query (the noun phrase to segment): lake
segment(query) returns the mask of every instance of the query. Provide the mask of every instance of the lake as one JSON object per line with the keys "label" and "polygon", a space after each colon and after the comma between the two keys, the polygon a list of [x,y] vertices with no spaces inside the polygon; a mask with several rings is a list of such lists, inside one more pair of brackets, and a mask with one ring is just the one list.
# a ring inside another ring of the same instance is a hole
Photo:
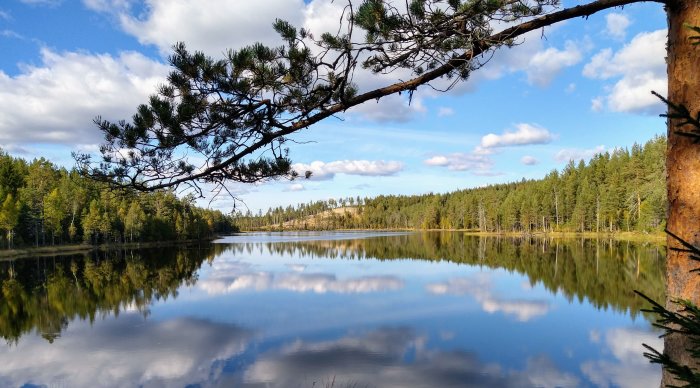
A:
{"label": "lake", "polygon": [[639,290],[658,301],[665,300],[665,249],[656,245],[603,240],[476,237],[457,233],[310,232],[306,233],[253,233],[227,237],[210,244],[178,248],[106,252],[78,256],[26,259],[0,263],[2,294],[0,301],[0,334],[5,340],[0,350],[0,386],[96,387],[185,387],[563,387],[658,387],[662,371],[643,357],[642,342],[662,350],[663,342],[649,324],[653,317],[640,311],[647,304],[632,291]]}

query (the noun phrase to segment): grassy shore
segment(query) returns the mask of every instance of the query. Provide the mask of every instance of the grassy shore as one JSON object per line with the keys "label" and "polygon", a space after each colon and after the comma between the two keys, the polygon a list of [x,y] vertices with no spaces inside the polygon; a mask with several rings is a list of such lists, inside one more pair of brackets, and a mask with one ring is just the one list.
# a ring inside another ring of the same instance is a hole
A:
{"label": "grassy shore", "polygon": [[194,243],[213,240],[215,237],[198,240],[183,240],[169,241],[147,242],[123,243],[112,243],[96,245],[86,244],[72,244],[37,247],[27,247],[16,249],[6,249],[0,250],[0,260],[12,260],[20,258],[32,257],[59,256],[82,254],[94,251],[106,251],[118,249],[130,249],[153,248],[186,245]]}

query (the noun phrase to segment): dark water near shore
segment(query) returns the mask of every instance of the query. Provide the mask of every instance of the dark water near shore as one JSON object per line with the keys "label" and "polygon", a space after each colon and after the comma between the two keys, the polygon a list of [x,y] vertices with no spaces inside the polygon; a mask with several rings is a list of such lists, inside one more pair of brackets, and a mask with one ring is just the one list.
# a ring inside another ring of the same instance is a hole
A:
{"label": "dark water near shore", "polygon": [[643,342],[660,349],[664,345],[641,309],[647,306],[632,290],[639,290],[657,300],[664,301],[664,249],[654,245],[603,240],[523,239],[465,236],[460,233],[328,233],[245,234],[226,238],[211,244],[182,248],[114,252],[72,257],[26,259],[0,263],[0,336],[6,340],[0,347],[0,386],[94,387],[229,386],[274,387],[589,387],[659,387],[660,369],[643,358]]}

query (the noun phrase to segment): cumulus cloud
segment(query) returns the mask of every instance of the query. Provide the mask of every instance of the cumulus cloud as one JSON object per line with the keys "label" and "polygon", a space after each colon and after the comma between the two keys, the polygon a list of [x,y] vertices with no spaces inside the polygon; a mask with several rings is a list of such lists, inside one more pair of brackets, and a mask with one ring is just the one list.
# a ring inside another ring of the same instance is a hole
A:
{"label": "cumulus cloud", "polygon": [[631,21],[627,15],[622,13],[610,13],[606,15],[606,33],[610,36],[615,39],[622,40],[625,38],[627,29],[631,24]]}
{"label": "cumulus cloud", "polygon": [[291,167],[302,175],[307,171],[311,171],[311,180],[326,180],[333,179],[335,175],[340,173],[349,175],[372,176],[390,176],[396,174],[404,169],[404,164],[397,161],[385,161],[381,160],[377,161],[359,160],[344,160],[328,162],[316,161],[309,164],[297,163]]}
{"label": "cumulus cloud", "polygon": [[539,161],[534,157],[528,155],[521,157],[521,162],[525,165],[535,165],[539,163]]}
{"label": "cumulus cloud", "polygon": [[480,303],[483,311],[490,313],[494,313],[498,312],[515,317],[519,322],[526,322],[536,317],[544,315],[550,310],[550,306],[548,302],[540,300],[531,300],[519,299],[515,300],[502,298],[495,295],[492,290],[493,286],[491,279],[487,276],[476,276],[469,278],[457,278],[451,279],[445,282],[433,283],[426,286],[426,290],[431,293],[437,295],[442,295],[446,294],[455,295],[471,295],[476,301]]}
{"label": "cumulus cloud", "polygon": [[[653,90],[663,95],[667,94],[667,79],[665,58],[667,35],[667,31],[664,29],[651,32],[640,33],[621,49],[615,53],[610,47],[600,51],[584,66],[583,73],[586,77],[605,80],[614,78],[619,80],[609,90],[608,95],[604,99],[605,104],[608,109],[619,112],[656,112],[662,110],[662,103],[649,92]],[[594,103],[593,108],[598,107]]]}
{"label": "cumulus cloud", "polygon": [[[494,164],[492,156],[498,148],[513,146],[519,146],[537,144],[545,144],[551,142],[556,136],[545,128],[536,125],[524,123],[515,124],[515,130],[511,131],[506,130],[505,132],[499,135],[491,133],[482,137],[480,144],[474,148],[471,152],[465,153],[460,152],[448,154],[440,154],[434,155],[424,161],[425,165],[437,167],[444,167],[454,171],[469,171],[476,175],[487,176],[499,175],[500,173],[492,171]],[[522,160],[526,164],[533,164],[537,162],[535,159]]]}
{"label": "cumulus cloud", "polygon": [[163,82],[168,71],[167,66],[134,52],[124,52],[116,56],[104,54],[94,54],[72,52],[58,53],[48,49],[42,49],[42,66],[22,66],[20,74],[11,77],[0,71],[0,104],[4,107],[0,122],[0,144],[23,144],[39,142],[68,144],[72,145],[101,142],[102,136],[92,122],[97,114],[106,119],[117,120],[131,117],[137,105],[144,102],[156,90],[156,86]]}
{"label": "cumulus cloud", "polygon": [[502,135],[492,134],[488,134],[482,137],[480,146],[487,149],[497,147],[515,146],[537,144],[545,144],[551,142],[555,136],[545,128],[535,125],[524,123],[515,124],[516,130],[514,131],[505,131]]}
{"label": "cumulus cloud", "polygon": [[452,153],[445,155],[436,155],[424,161],[425,164],[430,166],[445,167],[453,171],[469,171],[476,174],[490,173],[494,163],[492,159],[486,155],[481,155],[474,153]]}
{"label": "cumulus cloud", "polygon": [[[627,328],[614,328],[605,333],[605,343],[608,349],[615,359],[614,361],[589,361],[581,364],[581,370],[596,386],[607,387],[612,386],[624,388],[650,387],[658,387],[661,379],[661,367],[651,363],[642,355],[646,349],[641,345],[645,343],[662,352],[663,348],[663,339],[659,338],[657,333]],[[591,337],[592,342],[600,342],[600,334]]]}
{"label": "cumulus cloud", "polygon": [[116,13],[120,24],[124,31],[132,35],[143,44],[156,46],[165,54],[170,53],[173,44],[180,41],[186,42],[191,49],[203,51],[208,54],[220,57],[230,48],[240,48],[258,41],[270,45],[278,45],[282,42],[272,27],[274,20],[282,15],[294,25],[300,25],[305,7],[303,0],[270,0],[262,2],[234,2],[227,0],[209,0],[206,6],[202,6],[201,1],[193,0],[166,1],[162,0],[149,1],[146,10],[133,11],[120,0],[110,2],[90,0],[87,4],[97,10],[111,10]]}
{"label": "cumulus cloud", "polygon": [[605,145],[600,145],[592,149],[565,148],[560,150],[555,154],[554,159],[559,162],[568,162],[570,159],[575,161],[583,159],[584,160],[591,158],[597,154],[602,153],[606,151]]}
{"label": "cumulus cloud", "polygon": [[582,60],[582,51],[578,44],[572,41],[567,41],[563,50],[552,47],[546,49],[538,52],[530,59],[526,72],[529,83],[540,86],[547,86],[562,69],[572,66],[578,63]]}

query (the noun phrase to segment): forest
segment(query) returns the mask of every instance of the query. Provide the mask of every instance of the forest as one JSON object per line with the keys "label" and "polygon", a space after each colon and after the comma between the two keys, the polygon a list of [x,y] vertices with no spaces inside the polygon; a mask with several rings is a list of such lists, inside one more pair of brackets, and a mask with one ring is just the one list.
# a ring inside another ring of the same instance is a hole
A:
{"label": "forest", "polygon": [[486,232],[546,233],[551,232],[584,232],[613,233],[623,231],[652,232],[661,231],[665,228],[666,210],[665,167],[666,137],[657,136],[642,145],[636,144],[629,149],[619,149],[595,155],[588,163],[571,161],[560,171],[554,170],[542,179],[515,182],[462,190],[446,194],[392,195],[369,198],[352,197],[312,202],[295,206],[271,208],[265,213],[236,213],[236,223],[243,229],[455,229]]}
{"label": "forest", "polygon": [[9,155],[0,150],[0,233],[0,248],[9,248],[76,243],[108,243],[168,241],[206,238],[218,233],[229,233],[236,230],[231,217],[217,210],[202,209],[194,205],[194,199],[191,195],[179,199],[173,191],[163,190],[150,193],[143,193],[122,189],[114,190],[107,185],[83,177],[76,171],[58,167],[44,158],[36,159],[30,162]]}

